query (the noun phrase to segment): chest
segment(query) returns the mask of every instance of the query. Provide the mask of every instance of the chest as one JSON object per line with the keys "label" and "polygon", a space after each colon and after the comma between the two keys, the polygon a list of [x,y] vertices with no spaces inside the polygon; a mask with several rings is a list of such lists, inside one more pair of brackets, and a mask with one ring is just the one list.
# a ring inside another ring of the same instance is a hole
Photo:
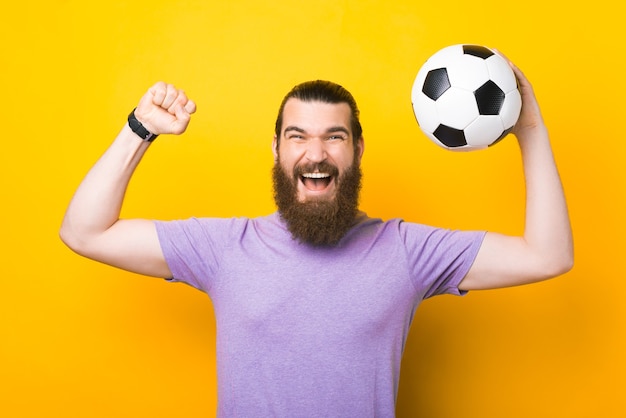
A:
{"label": "chest", "polygon": [[300,254],[270,253],[260,257],[249,254],[227,254],[229,261],[220,271],[211,294],[218,322],[225,329],[248,329],[275,339],[298,336],[304,339],[325,337],[325,339],[360,340],[392,329],[401,330],[407,328],[417,303],[415,291],[408,276],[406,262],[401,251],[391,249],[384,253],[376,252],[340,255],[319,253]]}

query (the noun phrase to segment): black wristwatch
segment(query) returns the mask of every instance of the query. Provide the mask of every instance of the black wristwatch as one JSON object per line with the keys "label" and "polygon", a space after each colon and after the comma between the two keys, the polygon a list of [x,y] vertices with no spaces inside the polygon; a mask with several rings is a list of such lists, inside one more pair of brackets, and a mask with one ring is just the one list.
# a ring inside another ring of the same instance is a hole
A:
{"label": "black wristwatch", "polygon": [[154,134],[150,132],[143,126],[141,122],[137,120],[134,113],[136,109],[132,109],[134,110],[128,115],[128,122],[129,126],[134,133],[138,135],[141,139],[147,142],[151,142],[155,140],[158,136],[158,134]]}

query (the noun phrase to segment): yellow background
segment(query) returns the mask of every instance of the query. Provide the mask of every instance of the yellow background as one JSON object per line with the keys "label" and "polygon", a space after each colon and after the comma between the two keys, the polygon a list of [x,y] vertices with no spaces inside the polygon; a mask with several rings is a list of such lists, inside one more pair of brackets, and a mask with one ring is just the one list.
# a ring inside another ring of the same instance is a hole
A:
{"label": "yellow background", "polygon": [[2,286],[0,292],[0,415],[8,417],[213,417],[215,406],[214,322],[209,298],[189,287],[130,274],[77,257],[61,244],[57,231],[66,205],[83,175],[107,147],[144,91],[156,80],[165,80],[185,89],[198,103],[198,112],[184,137],[161,137],[144,160],[131,184],[123,215],[167,219],[201,216],[263,215],[273,210],[270,179],[272,126],[280,99],[295,83],[314,78],[330,79],[348,87],[360,102],[366,145],[362,206],[371,216],[394,217],[447,227],[519,233],[522,229],[523,187],[518,151],[513,136],[490,150],[458,154],[437,148],[420,132],[412,114],[409,91],[418,68],[436,50],[454,43],[476,43],[498,48],[521,67],[533,83],[547,119],[570,206],[576,246],[576,268],[564,277],[532,286],[429,300],[418,311],[405,353],[398,404],[399,417],[617,417],[625,414],[626,282],[623,266],[626,234],[624,109],[624,3],[606,0],[569,6],[562,2],[365,0],[280,1],[26,1],[5,4],[0,14],[2,141],[0,156],[2,207]]}

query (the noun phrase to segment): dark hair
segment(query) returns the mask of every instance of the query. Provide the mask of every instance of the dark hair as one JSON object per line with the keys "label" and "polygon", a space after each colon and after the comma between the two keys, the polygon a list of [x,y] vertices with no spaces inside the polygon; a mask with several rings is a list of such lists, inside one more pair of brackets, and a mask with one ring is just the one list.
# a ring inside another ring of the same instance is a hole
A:
{"label": "dark hair", "polygon": [[329,81],[321,80],[303,82],[295,86],[284,98],[280,106],[275,125],[275,132],[277,140],[280,141],[281,130],[282,128],[284,107],[287,101],[292,98],[307,102],[319,101],[319,102],[335,104],[344,103],[348,104],[351,110],[351,128],[353,136],[354,146],[356,147],[357,141],[362,135],[362,128],[359,119],[359,110],[355,100],[350,92],[340,85]]}

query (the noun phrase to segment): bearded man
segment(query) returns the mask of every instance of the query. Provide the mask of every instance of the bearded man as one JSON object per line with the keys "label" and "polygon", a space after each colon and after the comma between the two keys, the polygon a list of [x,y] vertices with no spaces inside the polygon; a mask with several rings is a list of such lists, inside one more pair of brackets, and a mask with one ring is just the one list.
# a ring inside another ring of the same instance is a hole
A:
{"label": "bearded man", "polygon": [[460,295],[469,290],[520,285],[554,277],[572,268],[572,242],[566,205],[547,134],[532,88],[521,72],[513,66],[522,89],[523,111],[515,131],[522,153],[528,191],[525,235],[518,237],[478,231],[453,231],[395,219],[385,221],[367,216],[358,206],[364,144],[357,105],[349,92],[335,83],[321,81],[303,82],[288,93],[280,106],[273,143],[274,158],[273,183],[278,212],[258,218],[197,218],[175,221],[119,220],[125,189],[143,154],[158,134],[180,134],[185,131],[196,106],[182,91],[169,84],[157,83],[143,96],[115,141],[83,180],[69,206],[61,228],[61,238],[73,250],[92,259],[137,273],[184,282],[208,294],[213,304],[217,323],[218,417],[260,417],[387,417],[394,416],[402,353],[414,312],[424,298],[446,293]]}
{"label": "bearded man", "polygon": [[[362,129],[359,120],[359,111],[353,97],[342,87],[326,81],[316,81],[299,84],[285,97],[279,109],[273,146],[275,161],[273,172],[274,196],[280,214],[295,239],[314,245],[335,245],[354,224],[358,209],[358,201],[361,184],[360,162],[363,151]],[[345,166],[346,162],[338,152],[347,154],[350,165]],[[323,122],[321,114],[330,120]],[[350,148],[351,146],[353,155],[350,161]],[[342,167],[336,166],[343,163]]]}

